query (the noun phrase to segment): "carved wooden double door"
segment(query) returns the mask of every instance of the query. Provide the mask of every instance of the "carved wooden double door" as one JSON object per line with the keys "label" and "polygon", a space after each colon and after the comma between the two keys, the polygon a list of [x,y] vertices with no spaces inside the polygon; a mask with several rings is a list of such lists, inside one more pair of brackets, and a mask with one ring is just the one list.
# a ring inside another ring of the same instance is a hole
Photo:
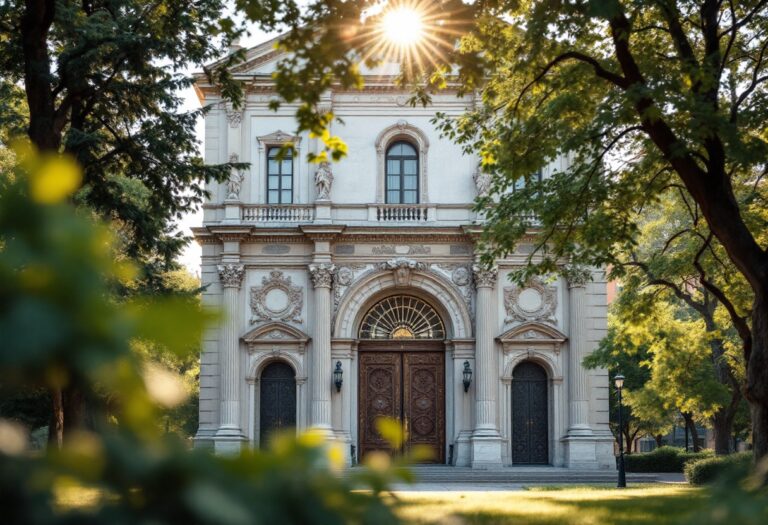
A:
{"label": "carved wooden double door", "polygon": [[[445,463],[445,383],[444,352],[427,350],[409,351],[406,347],[403,351],[361,350],[359,354],[359,444],[360,460],[368,453],[377,450],[394,454],[407,453],[416,446],[426,446],[433,450],[430,462]],[[383,417],[399,420],[405,426],[406,438],[402,450],[396,450],[378,433],[376,420]]]}

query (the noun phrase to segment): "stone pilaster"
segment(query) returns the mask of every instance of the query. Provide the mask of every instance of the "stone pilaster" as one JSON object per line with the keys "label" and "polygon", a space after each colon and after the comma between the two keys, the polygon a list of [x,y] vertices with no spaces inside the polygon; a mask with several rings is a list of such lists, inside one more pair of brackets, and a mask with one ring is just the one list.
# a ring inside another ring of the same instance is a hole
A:
{"label": "stone pilaster", "polygon": [[568,404],[569,424],[567,435],[563,440],[565,444],[565,465],[572,468],[599,468],[597,457],[599,448],[604,446],[604,439],[595,435],[589,423],[589,376],[581,363],[588,353],[587,329],[586,322],[588,305],[586,300],[587,286],[591,276],[589,270],[584,268],[570,268],[567,273],[569,292],[569,331]]}
{"label": "stone pilaster", "polygon": [[220,372],[221,376],[220,393],[221,398],[220,419],[220,424],[215,436],[215,452],[220,453],[231,453],[238,452],[246,438],[240,426],[240,362],[238,333],[240,316],[239,302],[239,292],[243,279],[245,271],[243,266],[239,264],[225,264],[217,266],[223,291],[224,320],[221,328],[220,347]]}
{"label": "stone pilaster", "polygon": [[569,383],[569,435],[591,435],[592,431],[589,424],[589,379],[586,371],[581,364],[587,353],[586,326],[586,278],[583,274],[576,277],[569,277],[570,300],[569,305],[569,368],[570,372]]}
{"label": "stone pilaster", "polygon": [[331,396],[332,380],[331,345],[331,289],[335,265],[326,263],[309,265],[309,271],[314,287],[315,318],[312,343],[313,354],[312,381],[311,427],[331,433]]}
{"label": "stone pilaster", "polygon": [[494,291],[497,278],[497,270],[482,268],[477,266],[473,268],[477,293],[476,310],[476,335],[475,358],[476,371],[474,376],[475,390],[475,426],[471,440],[472,446],[471,462],[473,468],[496,468],[501,467],[502,440],[497,427],[497,382],[498,368],[496,364],[495,346],[496,306]]}

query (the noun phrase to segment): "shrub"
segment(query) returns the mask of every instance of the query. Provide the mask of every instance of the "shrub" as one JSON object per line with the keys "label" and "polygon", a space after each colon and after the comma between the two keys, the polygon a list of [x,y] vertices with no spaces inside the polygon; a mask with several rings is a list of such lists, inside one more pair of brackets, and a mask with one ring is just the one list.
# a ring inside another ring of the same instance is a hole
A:
{"label": "shrub", "polygon": [[724,456],[717,456],[705,458],[690,462],[686,465],[684,470],[685,476],[689,483],[695,485],[701,485],[708,484],[714,481],[724,473],[732,470],[747,474],[753,457],[751,452],[742,452]]}
{"label": "shrub", "polygon": [[697,453],[687,452],[683,449],[675,447],[664,446],[647,453],[631,454],[625,456],[625,466],[627,472],[643,473],[644,472],[667,472],[682,473],[685,465],[691,461],[707,458],[712,456],[712,451],[705,451]]}

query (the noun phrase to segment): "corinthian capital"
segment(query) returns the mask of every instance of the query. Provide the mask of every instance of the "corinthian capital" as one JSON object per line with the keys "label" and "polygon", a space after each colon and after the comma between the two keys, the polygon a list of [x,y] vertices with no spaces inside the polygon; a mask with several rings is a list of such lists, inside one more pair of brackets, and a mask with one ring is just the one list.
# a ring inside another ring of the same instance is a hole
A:
{"label": "corinthian capital", "polygon": [[235,264],[226,264],[217,266],[221,283],[225,288],[230,287],[239,289],[241,285],[244,276],[245,270],[243,265]]}
{"label": "corinthian capital", "polygon": [[474,281],[477,288],[485,287],[494,288],[497,279],[498,271],[496,268],[488,268],[475,265],[473,268]]}
{"label": "corinthian capital", "polygon": [[336,268],[334,264],[313,264],[309,266],[309,270],[312,281],[315,288],[319,288],[323,287],[330,288],[332,284],[333,276],[335,274]]}
{"label": "corinthian capital", "polygon": [[590,268],[583,266],[572,265],[565,268],[563,273],[567,280],[569,288],[580,288],[585,287],[588,282],[592,280],[592,274]]}

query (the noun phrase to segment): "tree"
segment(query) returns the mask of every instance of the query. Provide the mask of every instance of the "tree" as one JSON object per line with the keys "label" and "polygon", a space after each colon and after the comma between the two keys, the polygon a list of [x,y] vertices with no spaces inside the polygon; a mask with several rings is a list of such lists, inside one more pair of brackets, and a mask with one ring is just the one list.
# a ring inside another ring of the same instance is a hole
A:
{"label": "tree", "polygon": [[[482,104],[459,120],[437,119],[445,134],[465,144],[468,152],[481,152],[484,169],[494,175],[493,192],[479,204],[488,207],[488,260],[509,252],[529,227],[527,216],[536,213],[541,229],[540,243],[523,275],[559,270],[563,261],[596,266],[616,263],[616,249],[633,244],[638,229],[633,214],[673,183],[681,189],[712,233],[709,242],[719,245],[755,294],[747,320],[731,311],[732,323],[745,333],[744,353],[747,375],[745,393],[752,410],[754,456],[768,455],[768,262],[765,221],[752,222],[745,214],[751,208],[765,208],[765,161],[768,146],[761,131],[766,118],[766,60],[768,17],[764,0],[734,3],[717,0],[594,0],[548,2],[489,0],[466,5],[454,1],[431,2],[429,30],[442,36],[419,67],[405,69],[406,79],[421,83],[416,95],[426,102],[430,90],[448,86],[462,93],[479,91]],[[360,17],[373,1],[316,0],[300,11],[296,2],[239,0],[247,15],[269,29],[285,24],[291,29],[281,44],[294,55],[279,64],[275,85],[287,101],[301,100],[299,126],[320,133],[333,116],[312,110],[322,93],[336,80],[347,87],[361,81],[355,65],[364,59],[376,58],[375,16]],[[565,153],[575,162],[538,184],[532,175]],[[520,178],[527,182],[524,191],[507,191]]]}
{"label": "tree", "polygon": [[[74,157],[83,168],[82,187],[70,199],[111,223],[120,240],[114,256],[140,264],[139,289],[164,292],[162,274],[177,268],[174,259],[189,239],[174,232],[173,221],[200,204],[205,196],[204,182],[226,178],[231,165],[205,165],[198,153],[194,123],[208,109],[187,113],[180,112],[180,90],[191,85],[193,79],[184,73],[185,68],[202,66],[224,52],[239,31],[225,15],[225,0],[195,0],[187,2],[136,0],[96,0],[83,2],[52,0],[14,0],[0,4],[0,25],[5,39],[0,51],[0,94],[4,103],[0,115],[1,138],[7,143],[22,128],[39,152],[64,152]],[[65,431],[82,425],[86,415],[86,401],[80,391],[52,391],[53,409],[50,425],[52,439],[60,442]],[[229,91],[225,60],[222,69],[210,71],[237,105],[239,98],[237,88]],[[116,291],[124,295],[132,290],[119,284]]]}
{"label": "tree", "polygon": [[[225,0],[196,0],[184,3],[140,0],[100,0],[84,2],[45,0],[14,0],[0,5],[0,26],[7,37],[0,51],[0,94],[7,105],[0,112],[0,124],[6,137],[23,128],[39,151],[65,152],[76,158],[84,170],[83,188],[72,198],[114,223],[121,233],[126,255],[144,265],[146,279],[159,279],[159,274],[174,268],[173,259],[187,240],[172,233],[172,221],[201,203],[205,193],[200,183],[227,177],[231,165],[205,165],[198,153],[194,123],[208,108],[188,113],[180,112],[180,92],[194,81],[185,71],[190,67],[201,67],[227,51],[229,42],[241,32],[225,15]],[[218,69],[209,71],[238,104],[238,89],[228,89],[226,66],[241,56],[236,52]]]}
{"label": "tree", "polygon": [[[685,196],[674,186],[661,194],[658,201],[646,207],[638,221],[639,230],[638,241],[629,253],[620,254],[621,263],[610,272],[622,281],[620,309],[624,322],[631,322],[636,304],[646,302],[676,309],[682,317],[698,318],[703,322],[710,365],[715,377],[728,393],[728,400],[724,398],[711,418],[711,424],[714,431],[716,454],[730,453],[734,420],[742,399],[741,388],[744,376],[743,353],[739,350],[745,342],[727,312],[730,308],[742,317],[752,298],[749,288],[719,247],[712,244],[710,231],[694,213]],[[695,431],[690,413],[685,411],[687,424]],[[658,332],[660,326],[654,325],[651,329]],[[692,348],[687,342],[681,348]]]}
{"label": "tree", "polygon": [[[341,448],[328,448],[319,434],[280,438],[272,451],[245,451],[235,457],[219,457],[202,450],[191,451],[178,439],[158,433],[159,404],[169,401],[168,393],[179,386],[171,372],[148,374],[131,343],[139,339],[161,346],[183,359],[218,315],[179,297],[137,296],[119,304],[113,300],[113,282],[126,279],[126,263],[114,260],[112,243],[116,242],[109,226],[77,212],[65,199],[79,186],[79,168],[70,160],[49,154],[41,158],[21,152],[13,177],[0,179],[0,329],[0,383],[32,385],[73,382],[87,396],[108,394],[112,402],[109,418],[102,412],[93,429],[82,429],[59,450],[31,455],[26,448],[24,430],[6,420],[0,421],[0,506],[3,510],[3,525],[113,524],[117,523],[206,524],[280,523],[308,525],[356,523],[364,525],[399,523],[390,502],[381,496],[390,480],[406,481],[409,477],[402,469],[362,468],[342,476],[339,472],[344,457]],[[92,490],[96,500],[91,508],[60,504],[61,481]]]}
{"label": "tree", "polygon": [[[638,436],[648,435],[655,436],[666,433],[671,427],[674,421],[674,414],[654,394],[644,389],[652,374],[646,364],[650,358],[647,342],[635,344],[623,325],[615,320],[612,313],[609,318],[609,327],[607,336],[602,340],[597,350],[585,358],[583,365],[589,368],[603,367],[607,369],[611,378],[618,374],[624,375],[623,398],[622,407],[618,406],[617,390],[611,384],[609,399],[611,428],[617,440],[624,438],[626,452],[631,452],[633,443]],[[618,427],[620,409],[622,426]]]}

